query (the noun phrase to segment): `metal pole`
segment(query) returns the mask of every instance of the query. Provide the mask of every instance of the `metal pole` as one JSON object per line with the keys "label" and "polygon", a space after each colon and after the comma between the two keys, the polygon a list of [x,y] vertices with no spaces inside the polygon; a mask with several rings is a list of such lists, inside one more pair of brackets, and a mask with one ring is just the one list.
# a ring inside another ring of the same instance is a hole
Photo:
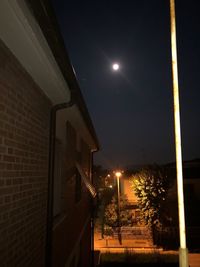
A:
{"label": "metal pole", "polygon": [[74,105],[74,98],[72,95],[70,102],[58,104],[52,107],[50,117],[50,126],[49,147],[49,155],[48,176],[48,181],[47,202],[47,216],[46,233],[46,237],[45,258],[45,266],[47,267],[51,267],[52,265],[52,240],[53,218],[53,214],[54,192],[54,169],[55,153],[55,149],[56,127],[56,115],[58,110],[65,109],[69,108]]}
{"label": "metal pole", "polygon": [[171,42],[172,64],[173,87],[174,107],[174,113],[175,135],[176,160],[177,183],[178,201],[179,224],[180,245],[179,252],[179,267],[188,267],[188,252],[186,246],[186,236],[185,223],[184,202],[183,183],[182,166],[182,162],[181,139],[181,133],[180,118],[179,97],[178,74],[177,54],[176,39],[176,30],[175,7],[175,0],[170,0],[170,7],[171,29]]}
{"label": "metal pole", "polygon": [[122,244],[121,235],[121,229],[120,214],[120,189],[119,176],[117,176],[117,193],[118,209],[118,233],[119,243]]}

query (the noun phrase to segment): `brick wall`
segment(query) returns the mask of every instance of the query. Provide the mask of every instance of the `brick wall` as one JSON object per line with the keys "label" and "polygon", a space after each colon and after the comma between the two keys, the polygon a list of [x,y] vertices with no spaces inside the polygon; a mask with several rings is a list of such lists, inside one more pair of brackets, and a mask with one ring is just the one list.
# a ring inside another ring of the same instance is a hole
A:
{"label": "brick wall", "polygon": [[29,266],[44,266],[44,257],[46,221],[47,189],[48,167],[48,147],[49,127],[50,103],[33,81],[10,52],[0,40],[0,266],[4,267],[20,266],[24,267]]}

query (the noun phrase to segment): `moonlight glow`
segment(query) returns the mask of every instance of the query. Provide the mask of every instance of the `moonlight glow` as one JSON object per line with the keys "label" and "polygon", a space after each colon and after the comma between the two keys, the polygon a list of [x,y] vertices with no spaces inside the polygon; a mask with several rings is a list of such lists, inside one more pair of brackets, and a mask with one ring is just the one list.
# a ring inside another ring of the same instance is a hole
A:
{"label": "moonlight glow", "polygon": [[119,70],[119,64],[118,63],[114,63],[112,66],[112,69],[115,71]]}

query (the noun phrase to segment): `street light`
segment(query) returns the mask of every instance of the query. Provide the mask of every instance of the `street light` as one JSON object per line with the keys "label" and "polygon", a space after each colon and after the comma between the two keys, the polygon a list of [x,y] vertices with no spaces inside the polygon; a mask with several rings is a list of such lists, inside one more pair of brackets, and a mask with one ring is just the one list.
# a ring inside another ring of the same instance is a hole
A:
{"label": "street light", "polygon": [[119,178],[120,178],[122,174],[120,171],[116,171],[118,172],[115,172],[115,174],[117,181],[117,195],[118,211],[117,215],[118,219],[118,235],[119,243],[122,244],[121,236],[120,219],[120,187]]}
{"label": "street light", "polygon": [[170,0],[170,7],[171,29],[171,41],[172,63],[173,85],[174,108],[174,113],[175,135],[176,158],[177,183],[178,197],[179,228],[180,243],[179,254],[179,267],[188,267],[188,251],[186,247],[186,236],[185,223],[184,202],[183,183],[182,166],[182,162],[181,139],[181,132],[180,121],[179,98],[178,75],[177,53],[176,42],[176,29],[175,6],[175,0]]}

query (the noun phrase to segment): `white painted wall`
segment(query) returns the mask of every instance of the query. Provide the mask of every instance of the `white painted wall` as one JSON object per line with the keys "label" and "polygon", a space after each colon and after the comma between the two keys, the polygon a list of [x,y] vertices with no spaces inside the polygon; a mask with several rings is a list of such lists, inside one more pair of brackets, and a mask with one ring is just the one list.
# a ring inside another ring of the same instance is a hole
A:
{"label": "white painted wall", "polygon": [[35,18],[33,17],[24,0],[0,0],[0,37],[6,45],[16,57],[25,69],[32,77],[33,79],[53,103],[56,104],[69,101],[70,97],[70,92],[67,84],[63,77],[59,68],[44,36]]}

